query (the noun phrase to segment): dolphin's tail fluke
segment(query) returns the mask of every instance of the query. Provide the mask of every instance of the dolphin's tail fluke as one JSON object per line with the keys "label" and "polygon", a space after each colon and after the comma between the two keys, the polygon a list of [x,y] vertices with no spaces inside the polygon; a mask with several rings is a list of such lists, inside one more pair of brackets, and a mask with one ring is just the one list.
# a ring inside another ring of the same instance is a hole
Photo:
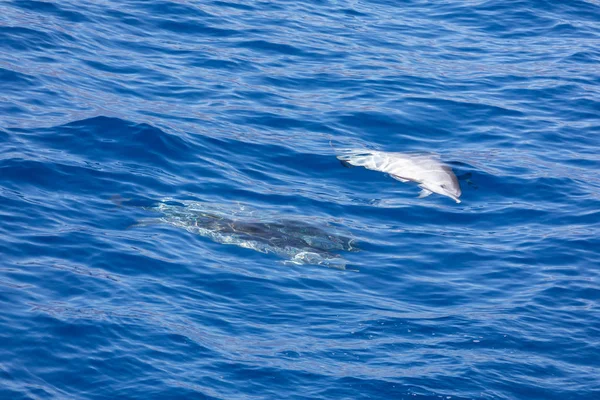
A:
{"label": "dolphin's tail fluke", "polygon": [[110,197],[110,201],[118,207],[121,208],[123,207],[123,204],[133,199],[129,198],[123,198],[121,195],[117,194]]}
{"label": "dolphin's tail fluke", "polygon": [[139,220],[132,224],[126,227],[126,229],[132,229],[140,227],[149,226],[164,223],[164,221],[160,218],[145,218],[147,219],[143,219]]}
{"label": "dolphin's tail fluke", "polygon": [[373,170],[381,170],[381,167],[387,163],[387,158],[383,153],[376,151],[347,149],[338,151],[337,159],[341,161],[344,166],[361,166]]}

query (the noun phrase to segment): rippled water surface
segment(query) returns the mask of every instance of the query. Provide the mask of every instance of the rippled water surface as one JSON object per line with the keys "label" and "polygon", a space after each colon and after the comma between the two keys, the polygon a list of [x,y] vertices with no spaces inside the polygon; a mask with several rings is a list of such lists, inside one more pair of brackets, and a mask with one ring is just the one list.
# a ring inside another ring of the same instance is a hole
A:
{"label": "rippled water surface", "polygon": [[[600,4],[596,1],[367,0],[363,1],[35,1],[0,1],[0,399],[600,399]],[[439,194],[419,199],[417,186],[365,168],[344,168],[336,158],[339,148],[437,154],[455,171],[462,189],[461,204]],[[334,267],[311,257],[293,260],[302,251],[345,263]]]}

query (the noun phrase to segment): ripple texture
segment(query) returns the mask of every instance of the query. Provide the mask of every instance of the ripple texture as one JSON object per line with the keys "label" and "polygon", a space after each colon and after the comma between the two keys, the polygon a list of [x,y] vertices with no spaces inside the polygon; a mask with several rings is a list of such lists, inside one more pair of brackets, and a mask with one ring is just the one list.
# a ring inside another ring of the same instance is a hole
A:
{"label": "ripple texture", "polygon": [[[541,399],[600,399],[600,49],[600,3],[596,1],[371,0],[313,1],[4,1],[0,6],[0,399]],[[361,251],[340,251],[346,270],[314,262],[282,263],[285,257],[268,247],[231,245],[173,223],[143,225],[163,198],[184,204],[212,204],[220,210],[252,210],[261,230],[243,233],[262,246],[282,231],[284,225],[265,225],[277,215],[319,229],[320,247],[355,239]],[[339,148],[436,153],[455,173],[462,189],[461,204],[440,196],[418,198],[416,189],[373,170],[344,168],[335,157]]]}

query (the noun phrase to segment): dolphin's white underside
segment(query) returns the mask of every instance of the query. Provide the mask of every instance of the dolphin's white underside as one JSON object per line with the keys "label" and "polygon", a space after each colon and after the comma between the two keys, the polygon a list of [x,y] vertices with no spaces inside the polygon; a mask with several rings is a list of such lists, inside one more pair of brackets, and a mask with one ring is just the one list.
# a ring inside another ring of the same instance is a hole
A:
{"label": "dolphin's white underside", "polygon": [[336,157],[352,166],[360,166],[372,170],[386,173],[395,179],[402,182],[416,182],[422,190],[418,198],[428,197],[431,193],[437,193],[451,198],[460,203],[461,190],[457,178],[450,168],[442,163],[439,157],[433,154],[418,154],[398,153],[364,150],[346,150]]}

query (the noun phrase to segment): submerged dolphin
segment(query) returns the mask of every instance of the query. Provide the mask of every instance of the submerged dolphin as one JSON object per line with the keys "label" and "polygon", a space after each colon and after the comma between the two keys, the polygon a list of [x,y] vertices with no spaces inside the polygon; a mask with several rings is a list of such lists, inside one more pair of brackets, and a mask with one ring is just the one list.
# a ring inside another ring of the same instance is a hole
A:
{"label": "submerged dolphin", "polygon": [[403,182],[416,182],[421,189],[419,198],[427,197],[433,192],[453,199],[458,203],[462,202],[458,199],[462,193],[458,180],[452,169],[441,162],[438,156],[430,154],[412,154],[375,151],[348,150],[336,158],[351,166],[362,166],[368,169],[388,173],[393,178]]}
{"label": "submerged dolphin", "polygon": [[264,253],[272,253],[287,259],[292,264],[316,264],[345,269],[346,261],[332,251],[358,251],[355,239],[338,233],[334,228],[327,229],[305,222],[267,215],[257,218],[254,212],[238,207],[229,207],[212,205],[207,203],[187,201],[176,202],[164,200],[152,206],[143,208],[149,211],[162,213],[161,217],[144,220],[135,225],[146,225],[154,223],[165,223],[211,239],[217,243],[230,244]]}

